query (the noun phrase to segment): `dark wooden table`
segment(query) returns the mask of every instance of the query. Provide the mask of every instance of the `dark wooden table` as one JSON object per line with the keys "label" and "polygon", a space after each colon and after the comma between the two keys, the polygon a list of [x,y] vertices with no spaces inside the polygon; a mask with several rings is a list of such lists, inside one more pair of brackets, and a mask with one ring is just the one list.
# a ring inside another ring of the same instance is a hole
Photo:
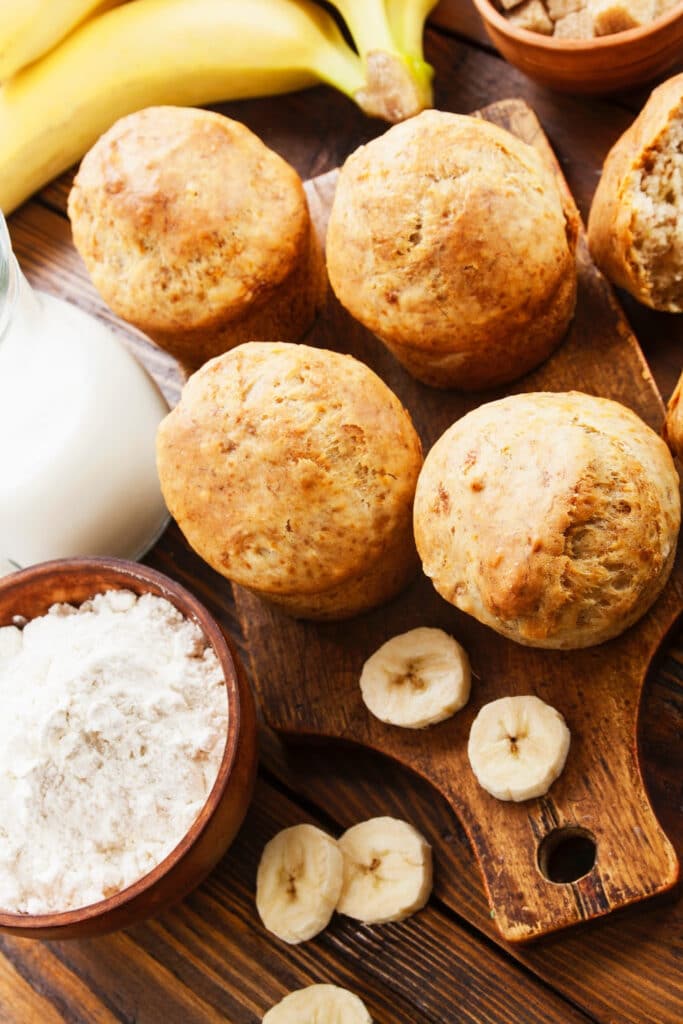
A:
{"label": "dark wooden table", "polygon": [[[0,1024],[133,1024],[257,1024],[266,1009],[292,989],[323,980],[348,987],[364,998],[377,1024],[543,1024],[623,1024],[679,1024],[683,1019],[683,905],[674,898],[562,934],[531,947],[507,947],[496,934],[469,847],[457,820],[429,788],[381,757],[347,749],[286,747],[262,727],[260,773],[254,802],[238,840],[206,883],[178,907],[127,932],[89,941],[37,943],[0,936]],[[255,872],[262,846],[278,828],[303,821],[317,822],[336,834],[359,819],[389,813],[412,820],[434,844],[436,867],[435,892],[426,910],[406,922],[369,929],[339,916],[321,937],[299,947],[286,947],[264,932],[254,909]],[[582,100],[554,94],[528,81],[494,53],[466,0],[462,0],[453,31],[429,29],[426,52],[436,69],[436,106],[463,113],[509,96],[521,96],[537,111],[582,211],[586,215],[605,153],[644,102],[645,90],[606,100]],[[385,130],[331,90],[321,88],[288,97],[223,105],[217,108],[246,123],[308,178],[338,165],[359,144]],[[20,209],[9,221],[15,250],[31,281],[100,315],[124,335],[175,401],[179,383],[172,364],[139,336],[126,329],[102,307],[73,249],[64,210],[70,174]],[[683,776],[683,636],[673,636],[643,694],[640,740],[646,778],[657,815],[683,858],[682,780]],[[188,585],[242,644],[229,585],[191,553],[175,527],[170,528],[148,561]],[[670,395],[683,363],[683,318],[653,313],[621,297],[665,399]]]}

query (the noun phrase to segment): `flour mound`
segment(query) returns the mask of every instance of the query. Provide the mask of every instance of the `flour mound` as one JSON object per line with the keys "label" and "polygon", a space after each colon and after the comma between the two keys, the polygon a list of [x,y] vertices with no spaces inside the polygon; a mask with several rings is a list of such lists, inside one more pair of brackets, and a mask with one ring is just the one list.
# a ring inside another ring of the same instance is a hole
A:
{"label": "flour mound", "polygon": [[0,877],[0,909],[33,914],[60,912],[82,907],[115,894],[148,873],[172,851],[198,816],[215,782],[225,745],[228,712],[225,679],[215,654],[200,629],[163,598],[110,590],[77,607],[55,604],[46,615],[28,622],[23,629],[11,626],[0,628]]}

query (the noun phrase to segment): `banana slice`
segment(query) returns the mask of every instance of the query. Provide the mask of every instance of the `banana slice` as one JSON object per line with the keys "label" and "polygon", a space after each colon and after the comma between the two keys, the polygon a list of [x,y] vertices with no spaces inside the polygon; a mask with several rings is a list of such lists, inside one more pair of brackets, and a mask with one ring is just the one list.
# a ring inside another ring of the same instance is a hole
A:
{"label": "banana slice", "polygon": [[414,827],[406,822],[389,817],[378,817],[359,824],[346,831],[338,841],[344,860],[344,877],[342,891],[337,907],[338,911],[365,923],[382,923],[401,920],[423,907],[429,897],[432,886],[432,866],[431,847]]}
{"label": "banana slice", "polygon": [[335,840],[320,829],[306,823],[283,830],[267,843],[263,851],[257,873],[256,906],[264,926],[271,932],[287,943],[296,944],[312,938],[327,926],[336,907],[340,895],[343,879],[343,857]]}
{"label": "banana slice", "polygon": [[466,704],[470,694],[470,665],[466,652],[453,638],[440,629],[422,627],[394,637],[382,645],[365,663],[361,672],[360,685],[364,703],[376,717],[387,723],[408,728],[423,728],[444,720]]}
{"label": "banana slice", "polygon": [[482,707],[472,724],[468,745],[468,754],[471,766],[480,785],[495,797],[502,800],[523,801],[545,794],[563,770],[570,744],[570,734],[561,713],[535,696],[514,696],[496,700]]}
{"label": "banana slice", "polygon": [[327,984],[317,984],[291,993],[266,1013],[262,1020],[262,1024],[372,1024],[372,1020],[363,1002],[354,994],[338,986]]}

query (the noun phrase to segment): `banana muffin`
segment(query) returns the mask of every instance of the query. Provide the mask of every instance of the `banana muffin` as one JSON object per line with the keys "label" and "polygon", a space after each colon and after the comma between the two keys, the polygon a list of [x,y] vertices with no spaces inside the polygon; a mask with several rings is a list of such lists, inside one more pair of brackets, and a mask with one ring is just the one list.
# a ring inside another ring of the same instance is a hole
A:
{"label": "banana muffin", "polygon": [[418,566],[412,531],[412,502],[422,459],[421,445],[409,416],[395,395],[369,368],[352,357],[295,344],[257,342],[244,344],[204,365],[186,384],[179,404],[160,425],[158,436],[158,469],[167,506],[195,551],[220,573],[299,617],[328,619],[348,617],[390,598],[408,582]]}
{"label": "banana muffin", "polygon": [[607,156],[591,208],[588,229],[589,246],[593,259],[609,279],[627,290],[639,301],[657,310],[683,313],[683,73],[668,80],[653,91],[639,116],[615,144]]}
{"label": "banana muffin", "polygon": [[191,371],[210,358],[252,338],[298,340],[307,331],[323,301],[326,283],[322,253],[310,216],[302,184],[297,172],[241,124],[218,114],[193,108],[155,107],[124,117],[105,133],[83,159],[69,196],[68,209],[75,243],[100,294],[115,313],[147,334]]}
{"label": "banana muffin", "polygon": [[394,127],[350,156],[340,172],[327,235],[327,265],[331,285],[342,305],[385,343],[411,374],[428,385],[474,389],[492,386],[521,376],[545,359],[561,341],[574,312],[577,279],[575,253],[579,217],[569,197],[564,200],[554,176],[534,150],[506,131],[481,119],[430,110]]}
{"label": "banana muffin", "polygon": [[682,373],[667,406],[666,418],[663,429],[663,437],[672,452],[679,460],[683,458],[683,401],[683,373]]}
{"label": "banana muffin", "polygon": [[548,648],[577,648],[598,644],[622,632],[645,613],[662,590],[672,568],[680,522],[679,480],[670,454],[662,439],[630,410],[613,401],[571,392],[519,394],[478,407],[449,428],[429,452],[418,482],[414,511],[415,535],[424,570],[443,598],[502,634],[522,644]]}

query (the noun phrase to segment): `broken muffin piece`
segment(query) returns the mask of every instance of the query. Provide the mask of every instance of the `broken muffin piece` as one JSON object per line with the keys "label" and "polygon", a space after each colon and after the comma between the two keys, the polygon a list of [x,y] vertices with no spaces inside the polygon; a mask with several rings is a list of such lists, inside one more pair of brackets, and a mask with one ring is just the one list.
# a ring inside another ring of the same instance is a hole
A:
{"label": "broken muffin piece", "polygon": [[654,90],[638,118],[616,143],[608,155],[591,209],[588,228],[589,245],[595,261],[608,278],[630,292],[635,298],[654,309],[671,312],[683,312],[683,73],[670,79]]}

